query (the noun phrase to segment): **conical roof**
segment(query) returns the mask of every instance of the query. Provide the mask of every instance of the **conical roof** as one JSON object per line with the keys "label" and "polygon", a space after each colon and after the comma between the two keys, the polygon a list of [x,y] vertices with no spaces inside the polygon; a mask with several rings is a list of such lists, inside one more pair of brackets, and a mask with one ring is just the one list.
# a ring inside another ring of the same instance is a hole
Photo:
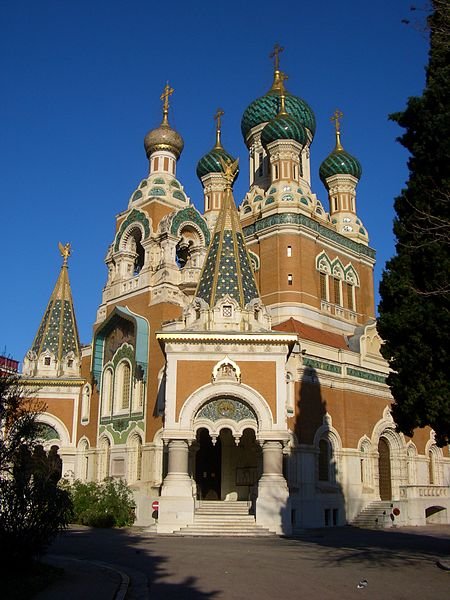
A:
{"label": "conical roof", "polygon": [[225,191],[225,196],[217,220],[197,289],[196,296],[203,299],[210,307],[214,306],[219,299],[228,295],[237,301],[242,308],[252,300],[260,297],[241,227],[239,215],[234,202],[231,184],[237,170],[237,162],[224,164],[224,170],[229,182]]}
{"label": "conical roof", "polygon": [[58,244],[64,260],[55,286],[31,348],[37,357],[47,350],[54,354],[59,363],[68,353],[73,352],[77,358],[80,354],[80,345],[68,272],[67,260],[70,253],[70,245]]}

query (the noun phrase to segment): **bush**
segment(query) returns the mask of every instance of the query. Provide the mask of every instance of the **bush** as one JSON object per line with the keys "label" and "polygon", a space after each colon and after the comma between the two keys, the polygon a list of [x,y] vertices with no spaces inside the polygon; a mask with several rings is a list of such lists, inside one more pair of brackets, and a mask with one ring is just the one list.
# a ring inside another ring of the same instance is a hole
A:
{"label": "bush", "polygon": [[132,525],[135,519],[135,505],[130,488],[121,480],[107,478],[101,483],[90,482],[86,483],[77,480],[71,485],[65,482],[64,486],[70,494],[73,504],[73,522],[94,527],[122,527]]}

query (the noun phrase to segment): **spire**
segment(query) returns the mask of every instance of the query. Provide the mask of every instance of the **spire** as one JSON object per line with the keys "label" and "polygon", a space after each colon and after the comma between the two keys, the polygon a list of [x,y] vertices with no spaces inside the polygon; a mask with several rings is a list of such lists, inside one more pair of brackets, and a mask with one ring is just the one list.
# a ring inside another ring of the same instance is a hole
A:
{"label": "spire", "polygon": [[340,121],[343,117],[343,113],[338,109],[337,108],[331,118],[331,121],[334,122],[335,126],[336,136],[336,143],[334,151],[343,151],[344,149],[342,145],[341,146],[340,135]]}
{"label": "spire", "polygon": [[58,367],[58,374],[62,374],[62,362],[70,352],[78,360],[80,356],[80,345],[68,273],[68,259],[71,253],[71,247],[69,243],[64,246],[59,242],[59,249],[63,258],[63,263],[58,278],[31,349],[37,358],[46,351],[51,352],[55,357]]}
{"label": "spire", "polygon": [[222,109],[218,108],[215,115],[214,114],[214,119],[216,122],[216,142],[214,148],[215,149],[223,149],[221,141],[221,118],[224,114],[224,111]]}
{"label": "spire", "polygon": [[242,308],[252,300],[259,297],[259,295],[241,227],[239,215],[235,205],[232,190],[232,185],[237,173],[238,161],[225,160],[221,158],[223,170],[226,180],[224,199],[220,210],[197,289],[196,296],[204,300],[212,308],[220,298],[228,295],[239,303]]}

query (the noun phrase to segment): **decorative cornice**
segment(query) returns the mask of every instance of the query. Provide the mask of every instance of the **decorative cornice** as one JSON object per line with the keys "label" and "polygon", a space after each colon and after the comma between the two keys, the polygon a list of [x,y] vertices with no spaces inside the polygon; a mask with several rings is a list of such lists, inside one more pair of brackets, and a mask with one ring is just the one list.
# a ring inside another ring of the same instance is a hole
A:
{"label": "decorative cornice", "polygon": [[273,344],[277,345],[286,344],[292,344],[296,343],[298,338],[297,334],[292,334],[266,333],[262,334],[256,333],[250,333],[246,334],[238,333],[210,332],[211,333],[197,332],[175,331],[177,332],[157,332],[156,337],[159,341],[170,342],[176,342],[207,343],[209,342],[214,343],[218,342],[240,344]]}
{"label": "decorative cornice", "polygon": [[20,383],[25,386],[40,387],[68,387],[75,386],[82,387],[87,381],[83,379],[65,379],[51,378],[47,379],[43,378],[35,379],[31,379],[21,378]]}
{"label": "decorative cornice", "polygon": [[246,238],[272,227],[285,224],[301,225],[334,242],[359,254],[364,255],[374,260],[376,255],[375,250],[363,244],[354,241],[321,224],[305,215],[298,213],[284,213],[272,215],[256,220],[253,224],[243,227],[243,232]]}

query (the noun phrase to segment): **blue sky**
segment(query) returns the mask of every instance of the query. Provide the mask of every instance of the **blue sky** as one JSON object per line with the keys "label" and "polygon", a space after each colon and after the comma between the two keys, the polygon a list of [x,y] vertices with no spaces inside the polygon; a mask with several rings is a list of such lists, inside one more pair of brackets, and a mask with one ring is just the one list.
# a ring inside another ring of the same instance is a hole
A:
{"label": "blue sky", "polygon": [[[353,0],[310,2],[287,0],[283,2],[159,2],[139,0],[14,1],[0,7],[0,65],[4,87],[0,102],[2,120],[0,189],[2,204],[0,227],[3,245],[2,290],[0,297],[0,349],[21,361],[31,344],[59,272],[58,241],[71,243],[70,275],[81,341],[88,344],[106,276],[104,257],[114,234],[115,215],[126,208],[129,196],[148,169],[143,144],[144,135],[161,121],[160,95],[167,79],[173,87],[170,122],[184,137],[185,145],[176,174],[196,207],[202,209],[202,188],[195,174],[196,162],[214,143],[214,114],[218,106],[224,109],[222,137],[225,148],[240,159],[241,172],[235,187],[235,200],[240,203],[248,187],[247,152],[240,133],[240,119],[249,102],[268,91],[272,78],[272,64],[268,56],[276,41],[286,48],[281,57],[281,69],[289,74],[288,91],[304,98],[316,113],[317,130],[311,151],[313,190],[328,207],[326,192],[318,177],[319,164],[333,148],[334,140],[330,116],[338,106],[343,112],[342,139],[345,149],[359,158],[364,170],[358,189],[357,210],[370,234],[370,245],[377,250],[376,287],[386,259],[395,251],[392,234],[393,200],[407,180],[407,153],[395,140],[402,131],[386,115],[403,109],[408,97],[423,92],[428,41],[420,27],[402,25],[401,20],[410,17],[410,0],[376,0],[370,3]],[[419,11],[416,18],[425,20],[425,14]]]}

